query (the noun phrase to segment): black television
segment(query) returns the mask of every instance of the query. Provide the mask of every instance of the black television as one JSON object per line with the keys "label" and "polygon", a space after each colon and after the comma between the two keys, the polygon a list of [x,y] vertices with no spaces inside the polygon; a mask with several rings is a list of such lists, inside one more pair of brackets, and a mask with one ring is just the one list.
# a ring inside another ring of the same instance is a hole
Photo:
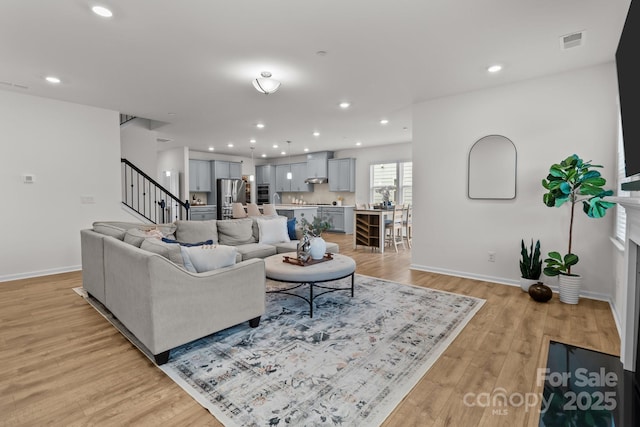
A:
{"label": "black television", "polygon": [[[631,2],[615,55],[618,83],[624,147],[626,177],[640,176],[640,61],[638,57],[640,50],[640,0]],[[640,190],[640,181],[632,181],[623,184],[622,189],[631,191]]]}

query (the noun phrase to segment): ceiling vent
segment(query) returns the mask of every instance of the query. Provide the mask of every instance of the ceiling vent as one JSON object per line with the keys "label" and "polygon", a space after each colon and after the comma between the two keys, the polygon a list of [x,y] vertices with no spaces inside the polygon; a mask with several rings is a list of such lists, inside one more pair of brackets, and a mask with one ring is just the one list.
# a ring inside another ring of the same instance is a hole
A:
{"label": "ceiling vent", "polygon": [[159,137],[155,139],[157,140],[157,142],[167,143],[172,141],[172,139]]}
{"label": "ceiling vent", "polygon": [[583,45],[585,37],[585,32],[583,31],[565,35],[560,37],[561,50],[565,50]]}

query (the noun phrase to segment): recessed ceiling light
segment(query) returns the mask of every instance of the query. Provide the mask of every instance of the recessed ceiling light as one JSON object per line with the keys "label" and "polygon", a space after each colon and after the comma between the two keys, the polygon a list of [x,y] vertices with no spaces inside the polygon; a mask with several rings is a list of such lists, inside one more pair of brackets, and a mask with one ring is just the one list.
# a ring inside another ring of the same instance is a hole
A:
{"label": "recessed ceiling light", "polygon": [[211,146],[207,149],[210,151],[214,151],[214,147]]}
{"label": "recessed ceiling light", "polygon": [[358,143],[357,141],[355,145],[357,146],[361,146],[362,144],[362,142],[358,141]]}
{"label": "recessed ceiling light", "polygon": [[267,154],[264,153],[260,156],[264,158],[267,157]]}
{"label": "recessed ceiling light", "polygon": [[285,151],[281,151],[280,155],[281,154],[282,155],[286,155],[286,152]]}
{"label": "recessed ceiling light", "polygon": [[380,122],[380,124],[385,125],[389,123],[389,120],[387,119],[381,119]]}
{"label": "recessed ceiling light", "polygon": [[104,7],[100,6],[94,6],[93,8],[92,6],[92,11],[96,14],[102,17],[108,18],[113,16],[113,13],[108,9]]}
{"label": "recessed ceiling light", "polygon": [[317,131],[315,131],[314,133],[313,131],[313,136],[317,136],[316,137],[320,135],[321,134]]}
{"label": "recessed ceiling light", "polygon": [[250,139],[250,141],[248,141],[252,144],[255,144],[256,143],[256,139]]}
{"label": "recessed ceiling light", "polygon": [[302,151],[307,152],[309,151],[309,148],[303,148],[305,149]]}
{"label": "recessed ceiling light", "polygon": [[501,71],[503,66],[495,64],[497,65],[488,66],[487,71],[491,73],[495,73]]}
{"label": "recessed ceiling light", "polygon": [[230,148],[234,147],[234,144],[233,143],[229,143],[226,145]]}
{"label": "recessed ceiling light", "polygon": [[278,148],[278,144],[273,144],[273,148],[275,149]]}
{"label": "recessed ceiling light", "polygon": [[339,104],[340,108],[345,109],[349,108],[351,104],[349,103],[351,102],[344,101]]}
{"label": "recessed ceiling light", "polygon": [[262,123],[257,123],[256,126],[257,128],[261,129],[265,127],[266,126]]}
{"label": "recessed ceiling light", "polygon": [[61,80],[58,78],[54,76],[48,76],[44,79],[50,83],[57,84],[61,83]]}

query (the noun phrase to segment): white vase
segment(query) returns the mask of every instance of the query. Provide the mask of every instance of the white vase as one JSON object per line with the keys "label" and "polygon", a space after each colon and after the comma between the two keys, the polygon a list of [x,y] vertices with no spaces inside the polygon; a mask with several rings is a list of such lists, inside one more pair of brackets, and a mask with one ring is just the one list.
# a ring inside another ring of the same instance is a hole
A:
{"label": "white vase", "polygon": [[528,279],[521,277],[520,280],[520,286],[523,292],[528,292],[530,286],[539,282],[539,280]]}
{"label": "white vase", "polygon": [[581,276],[575,276],[559,275],[559,289],[560,301],[564,303],[571,304],[578,304],[581,285]]}
{"label": "white vase", "polygon": [[321,259],[324,257],[326,250],[326,242],[320,237],[313,237],[310,242],[310,246],[309,251],[312,259],[317,260]]}

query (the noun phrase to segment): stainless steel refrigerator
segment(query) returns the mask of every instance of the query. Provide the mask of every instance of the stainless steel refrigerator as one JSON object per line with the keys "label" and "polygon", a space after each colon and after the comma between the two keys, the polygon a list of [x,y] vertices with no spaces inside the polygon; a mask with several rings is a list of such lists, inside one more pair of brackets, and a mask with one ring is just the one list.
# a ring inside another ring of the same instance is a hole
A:
{"label": "stainless steel refrigerator", "polygon": [[245,203],[245,182],[240,179],[218,179],[216,183],[217,187],[217,219],[232,219],[232,203]]}

